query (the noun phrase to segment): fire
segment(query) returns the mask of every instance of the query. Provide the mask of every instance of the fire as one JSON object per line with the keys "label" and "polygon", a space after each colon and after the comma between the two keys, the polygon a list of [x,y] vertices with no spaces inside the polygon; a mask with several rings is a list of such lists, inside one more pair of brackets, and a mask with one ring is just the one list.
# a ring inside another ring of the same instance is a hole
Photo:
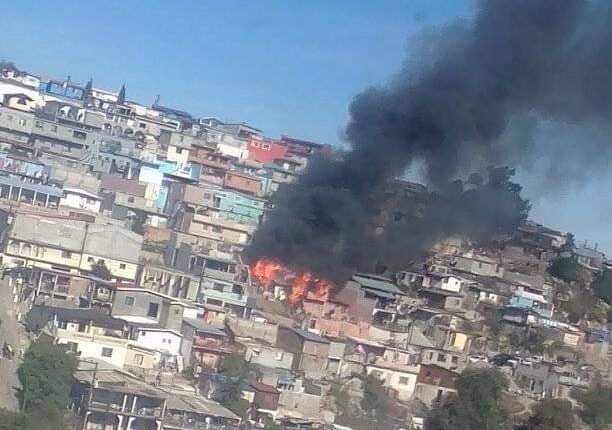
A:
{"label": "fire", "polygon": [[283,268],[281,264],[272,260],[266,259],[259,259],[251,268],[251,273],[254,278],[258,281],[260,285],[267,289],[270,285],[275,279]]}
{"label": "fire", "polygon": [[251,273],[263,289],[268,290],[275,282],[286,286],[291,289],[287,294],[287,300],[290,305],[296,306],[303,302],[308,297],[316,299],[326,299],[333,285],[329,281],[316,278],[310,271],[294,271],[283,265],[277,261],[268,259],[259,259],[251,268]]}

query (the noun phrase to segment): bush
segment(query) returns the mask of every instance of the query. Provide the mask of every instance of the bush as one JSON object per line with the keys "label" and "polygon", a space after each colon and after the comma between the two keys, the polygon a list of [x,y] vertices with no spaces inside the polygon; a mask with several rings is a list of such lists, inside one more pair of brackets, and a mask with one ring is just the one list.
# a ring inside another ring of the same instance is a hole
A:
{"label": "bush", "polygon": [[604,387],[598,384],[587,391],[578,391],[574,393],[574,397],[581,403],[581,415],[584,420],[596,430],[604,430],[609,429],[612,424],[612,388]]}
{"label": "bush", "polygon": [[469,429],[500,430],[504,428],[507,418],[500,404],[501,396],[508,384],[504,376],[497,369],[485,369],[483,370],[467,370],[460,375],[456,385],[457,391],[456,395],[450,396],[431,410],[427,417],[425,430],[464,430]]}
{"label": "bush", "polygon": [[549,273],[553,276],[562,280],[568,283],[578,281],[579,277],[579,273],[580,267],[577,262],[570,258],[566,257],[561,257],[553,260],[548,269]]}
{"label": "bush", "polygon": [[612,305],[612,274],[609,270],[604,270],[596,276],[591,286],[594,294],[609,305]]}
{"label": "bush", "polygon": [[559,399],[545,399],[534,408],[534,413],[529,419],[526,426],[526,430],[572,430],[574,427],[575,419],[572,409],[572,405],[570,401]]}

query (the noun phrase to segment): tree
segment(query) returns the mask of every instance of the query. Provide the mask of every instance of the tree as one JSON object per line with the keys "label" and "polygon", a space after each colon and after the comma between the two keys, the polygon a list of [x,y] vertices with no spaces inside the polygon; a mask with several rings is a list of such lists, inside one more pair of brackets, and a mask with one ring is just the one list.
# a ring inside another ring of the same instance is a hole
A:
{"label": "tree", "polygon": [[577,391],[573,393],[573,397],[579,401],[581,406],[581,415],[584,420],[596,430],[604,430],[609,429],[612,424],[612,388],[597,385],[586,391]]}
{"label": "tree", "polygon": [[489,430],[498,430],[503,428],[507,417],[500,404],[501,395],[508,386],[505,376],[495,369],[479,369],[477,370],[468,370],[462,373],[457,382],[457,393],[447,398],[431,410],[427,417],[425,426],[426,430],[464,430],[468,429]]}
{"label": "tree", "polygon": [[579,280],[579,272],[580,268],[577,262],[572,259],[568,257],[561,257],[552,261],[548,269],[549,273],[553,276],[562,280],[568,283]]}
{"label": "tree", "polygon": [[609,305],[612,305],[612,273],[608,270],[604,270],[597,275],[591,285],[594,295],[604,301]]}
{"label": "tree", "polygon": [[91,265],[91,270],[92,274],[98,278],[105,280],[111,280],[113,276],[109,269],[108,268],[104,263],[100,262],[95,263]]}
{"label": "tree", "polygon": [[242,391],[245,386],[248,379],[248,367],[242,356],[238,354],[233,354],[224,358],[220,371],[221,381],[220,385],[215,391],[216,400],[224,406],[236,414],[242,417],[246,416],[249,406],[248,401],[242,397]]}
{"label": "tree", "polygon": [[363,391],[363,397],[360,404],[364,412],[370,417],[380,417],[384,416],[388,413],[390,408],[388,395],[382,384],[382,382],[378,377],[373,374],[368,374],[363,380],[364,384]]}
{"label": "tree", "polygon": [[339,382],[335,382],[331,384],[328,394],[333,404],[334,408],[338,415],[342,416],[346,414],[350,405],[350,397],[348,393],[346,388]]}
{"label": "tree", "polygon": [[591,312],[597,301],[589,291],[581,290],[574,293],[571,299],[561,303],[561,309],[566,312],[568,318],[571,323],[576,323],[582,319],[587,313]]}
{"label": "tree", "polygon": [[25,418],[24,414],[17,412],[10,411],[5,409],[0,409],[0,430],[25,430]]}
{"label": "tree", "polygon": [[535,406],[532,415],[527,422],[526,426],[526,430],[571,430],[574,428],[575,420],[572,410],[572,405],[569,401],[561,399],[546,399]]}
{"label": "tree", "polygon": [[25,355],[24,360],[18,371],[18,376],[22,386],[22,394],[23,410],[27,412],[37,409],[43,404],[53,406],[62,412],[66,408],[69,402],[73,373],[76,367],[75,359],[57,346],[45,340],[38,339],[29,349]]}

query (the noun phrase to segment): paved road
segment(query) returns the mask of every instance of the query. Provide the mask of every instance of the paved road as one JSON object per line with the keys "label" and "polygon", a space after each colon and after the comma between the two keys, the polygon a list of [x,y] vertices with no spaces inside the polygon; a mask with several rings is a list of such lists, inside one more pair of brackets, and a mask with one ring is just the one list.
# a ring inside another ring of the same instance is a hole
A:
{"label": "paved road", "polygon": [[19,410],[19,404],[16,394],[16,388],[20,387],[17,375],[17,371],[20,361],[18,357],[19,353],[19,349],[25,346],[26,338],[23,328],[17,321],[14,310],[12,289],[5,281],[0,281],[0,347],[6,342],[14,348],[16,354],[14,359],[0,358],[0,406],[8,409],[15,410]]}

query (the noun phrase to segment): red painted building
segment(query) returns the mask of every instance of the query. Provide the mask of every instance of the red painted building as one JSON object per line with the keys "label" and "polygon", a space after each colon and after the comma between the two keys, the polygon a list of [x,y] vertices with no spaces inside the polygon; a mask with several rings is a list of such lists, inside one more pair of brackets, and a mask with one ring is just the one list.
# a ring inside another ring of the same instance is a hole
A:
{"label": "red painted building", "polygon": [[272,140],[253,137],[247,142],[248,156],[249,160],[265,164],[272,163],[274,160],[282,158],[287,154],[287,147],[279,142]]}

